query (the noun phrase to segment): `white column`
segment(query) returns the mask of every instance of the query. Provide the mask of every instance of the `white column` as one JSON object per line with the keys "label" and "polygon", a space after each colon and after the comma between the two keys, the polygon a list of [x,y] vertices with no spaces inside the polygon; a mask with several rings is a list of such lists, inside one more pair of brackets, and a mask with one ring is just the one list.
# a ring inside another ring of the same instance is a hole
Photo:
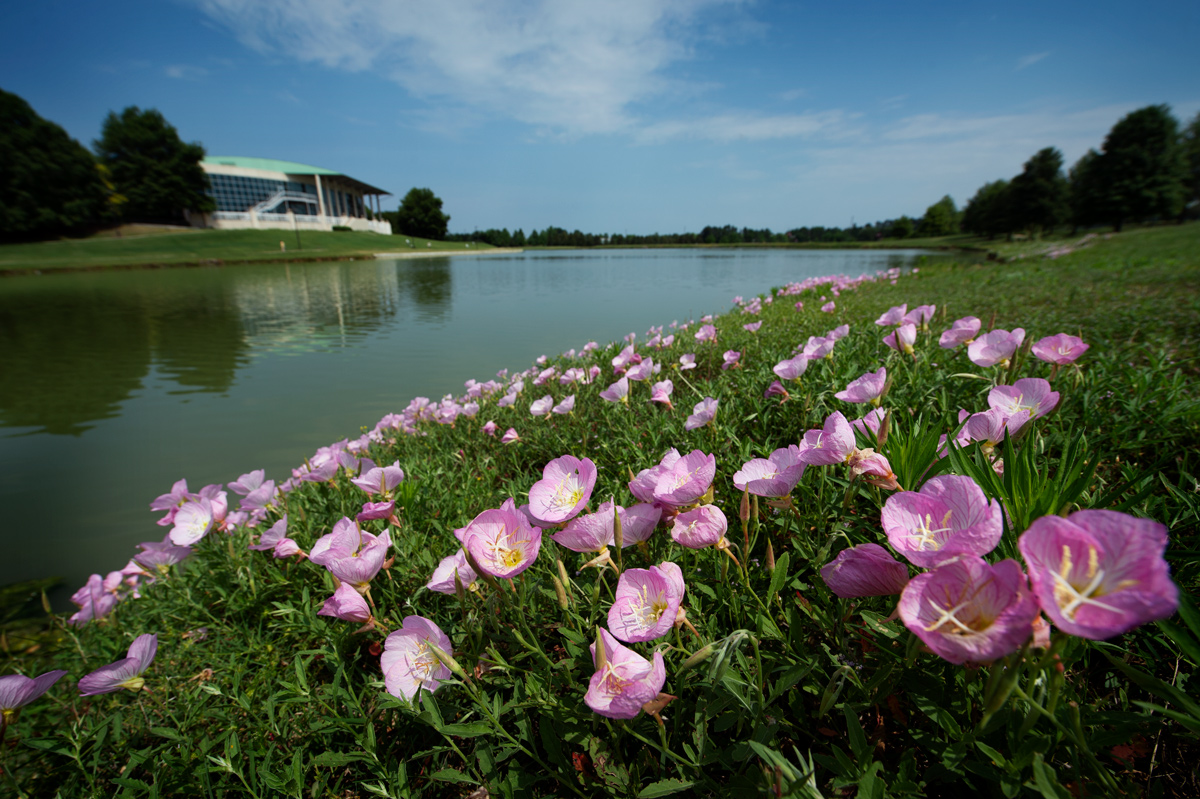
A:
{"label": "white column", "polygon": [[324,197],[320,175],[313,175],[315,176],[319,207],[319,212],[323,219],[326,215],[326,211]]}

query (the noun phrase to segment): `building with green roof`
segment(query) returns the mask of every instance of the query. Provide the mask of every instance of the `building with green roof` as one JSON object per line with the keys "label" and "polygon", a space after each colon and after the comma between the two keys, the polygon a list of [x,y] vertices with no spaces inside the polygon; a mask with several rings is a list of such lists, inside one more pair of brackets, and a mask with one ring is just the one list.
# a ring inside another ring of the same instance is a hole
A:
{"label": "building with green roof", "polygon": [[233,156],[207,156],[200,164],[211,180],[209,192],[216,204],[216,212],[192,216],[192,221],[196,226],[226,229],[281,229],[332,230],[334,226],[390,234],[390,224],[380,218],[380,197],[391,193],[336,171],[294,162],[264,158]]}

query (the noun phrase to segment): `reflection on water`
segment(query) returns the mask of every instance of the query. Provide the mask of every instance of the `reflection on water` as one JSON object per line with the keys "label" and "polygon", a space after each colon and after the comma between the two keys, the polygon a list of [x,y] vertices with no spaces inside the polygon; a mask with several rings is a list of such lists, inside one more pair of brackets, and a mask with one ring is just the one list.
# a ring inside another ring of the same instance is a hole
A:
{"label": "reflection on water", "polygon": [[[911,261],[912,253],[796,251],[615,250],[539,253],[473,258],[268,265],[33,276],[0,279],[0,507],[4,514],[0,584],[58,572],[73,589],[92,572],[122,567],[137,542],[163,535],[146,504],[182,476],[196,489],[260,467],[279,480],[316,449],[404,407],[412,397],[461,393],[466,378],[488,379],[500,368],[523,369],[538,356],[581,347],[589,340],[613,341],[632,331],[727,309],[734,294],[749,296],[806,276],[872,272]],[[67,505],[87,512],[46,512]]]}

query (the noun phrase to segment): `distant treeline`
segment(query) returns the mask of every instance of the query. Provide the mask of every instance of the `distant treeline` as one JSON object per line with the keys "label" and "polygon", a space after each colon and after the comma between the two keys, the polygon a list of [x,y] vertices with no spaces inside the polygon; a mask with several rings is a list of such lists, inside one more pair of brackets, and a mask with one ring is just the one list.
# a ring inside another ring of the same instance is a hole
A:
{"label": "distant treeline", "polygon": [[681,233],[637,235],[625,234],[599,234],[570,231],[552,226],[540,231],[535,229],[526,235],[521,228],[511,233],[506,228],[478,231],[471,233],[451,233],[446,239],[450,241],[477,241],[500,247],[549,246],[584,247],[605,245],[620,246],[732,244],[756,243],[765,244],[779,244],[809,242],[847,242],[874,241],[887,237],[896,225],[897,219],[863,226],[852,226],[847,228],[807,227],[797,228],[784,232],[773,232],[769,228],[755,229],[730,225],[705,227],[698,233]]}

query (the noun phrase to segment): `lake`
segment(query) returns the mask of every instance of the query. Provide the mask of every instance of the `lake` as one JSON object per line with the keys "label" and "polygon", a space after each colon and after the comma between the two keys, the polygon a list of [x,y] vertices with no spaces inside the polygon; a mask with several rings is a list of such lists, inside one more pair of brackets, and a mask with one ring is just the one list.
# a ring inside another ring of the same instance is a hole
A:
{"label": "lake", "polygon": [[488,380],[500,369],[525,370],[537,356],[619,339],[631,331],[644,341],[646,328],[728,310],[735,295],[754,295],[805,277],[839,274],[852,276],[910,264],[922,253],[910,250],[787,250],[632,249],[547,251],[487,256],[30,275],[0,279],[0,507],[4,514],[0,584],[58,574],[66,582],[53,596],[58,607],[91,573],[123,568],[139,542],[164,536],[147,504],[183,476],[193,490],[261,467],[279,482],[320,446],[358,434],[388,413],[400,411],[415,396],[460,395],[466,379]]}

